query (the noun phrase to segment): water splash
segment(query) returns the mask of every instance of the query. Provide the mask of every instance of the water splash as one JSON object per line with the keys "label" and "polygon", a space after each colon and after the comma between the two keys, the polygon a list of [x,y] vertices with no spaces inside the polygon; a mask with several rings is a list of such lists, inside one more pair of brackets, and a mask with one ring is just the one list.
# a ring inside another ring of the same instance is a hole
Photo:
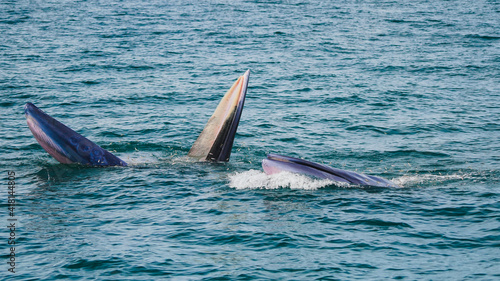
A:
{"label": "water splash", "polygon": [[302,175],[287,172],[283,172],[276,174],[268,175],[261,171],[253,170],[251,170],[239,173],[234,173],[228,176],[230,181],[229,186],[236,189],[271,189],[288,188],[292,189],[315,190],[328,186],[335,185],[335,186],[348,187],[349,185],[345,183],[334,182],[334,181],[323,179],[315,179]]}

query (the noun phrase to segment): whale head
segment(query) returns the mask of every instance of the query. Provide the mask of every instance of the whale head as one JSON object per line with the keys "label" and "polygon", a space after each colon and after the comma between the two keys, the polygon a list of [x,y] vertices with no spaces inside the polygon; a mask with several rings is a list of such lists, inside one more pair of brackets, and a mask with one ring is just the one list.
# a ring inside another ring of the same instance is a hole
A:
{"label": "whale head", "polygon": [[275,154],[269,154],[262,162],[263,171],[267,174],[273,174],[285,171],[299,174],[303,174],[312,177],[323,179],[327,179],[338,182],[351,183],[349,184],[385,187],[397,187],[395,184],[385,179],[377,177],[340,169],[330,167],[322,164],[316,163],[301,159],[292,157]]}

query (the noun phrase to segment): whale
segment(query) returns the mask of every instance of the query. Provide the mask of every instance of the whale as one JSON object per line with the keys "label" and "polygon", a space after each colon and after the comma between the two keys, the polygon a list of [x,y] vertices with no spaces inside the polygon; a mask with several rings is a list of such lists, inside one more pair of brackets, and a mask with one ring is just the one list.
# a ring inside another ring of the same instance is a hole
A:
{"label": "whale", "polygon": [[340,169],[331,167],[321,164],[297,158],[272,153],[267,155],[267,158],[262,160],[262,167],[265,173],[269,175],[285,172],[289,172],[293,173],[306,175],[310,177],[322,179],[327,179],[332,181],[364,186],[385,187],[399,187],[395,184],[388,180],[378,177]]}
{"label": "whale", "polygon": [[[66,164],[79,164],[93,166],[127,166],[126,162],[96,144],[44,112],[32,103],[28,102],[25,106],[24,110],[28,126],[37,141],[47,153],[61,163]],[[248,69],[232,86],[223,97],[216,109],[190,150],[188,156],[200,161],[221,162],[229,161],[230,156],[239,122],[241,117],[247,90],[250,71]]]}
{"label": "whale", "polygon": [[214,112],[207,122],[204,128],[190,149],[188,156],[200,161],[221,162],[225,162],[229,161],[236,133],[244,105],[249,80],[250,70],[248,70],[241,76],[237,80],[222,98]]}
{"label": "whale", "polygon": [[61,163],[66,164],[78,164],[94,166],[127,166],[127,163],[70,128],[44,112],[32,103],[28,102],[24,108],[28,126],[35,138],[45,151]]}

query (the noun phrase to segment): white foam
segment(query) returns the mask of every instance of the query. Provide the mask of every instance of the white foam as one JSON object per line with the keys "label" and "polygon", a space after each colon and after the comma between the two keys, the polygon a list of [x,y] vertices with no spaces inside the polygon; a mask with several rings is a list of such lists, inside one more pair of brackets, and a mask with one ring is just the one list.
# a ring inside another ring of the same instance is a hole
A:
{"label": "white foam", "polygon": [[230,182],[229,186],[236,189],[272,189],[287,188],[292,189],[315,190],[334,184],[337,186],[350,186],[347,184],[324,179],[315,179],[302,175],[287,172],[283,172],[276,174],[268,175],[261,171],[253,170],[253,169],[245,172],[230,174],[229,177]]}

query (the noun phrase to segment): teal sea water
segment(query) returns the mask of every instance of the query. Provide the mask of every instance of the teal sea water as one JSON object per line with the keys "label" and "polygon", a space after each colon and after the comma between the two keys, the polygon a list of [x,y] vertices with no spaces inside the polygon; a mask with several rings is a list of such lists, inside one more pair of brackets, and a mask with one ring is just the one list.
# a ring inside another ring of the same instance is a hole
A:
{"label": "teal sea water", "polygon": [[[2,280],[384,280],[499,280],[500,274],[500,3],[496,0],[460,1],[429,0],[335,1],[284,0],[210,1],[71,1],[4,1],[0,1],[0,169],[2,181],[0,195],[0,275]],[[28,101],[129,163],[129,167],[94,168],[60,164],[44,151],[28,129],[22,108]],[[249,68],[251,72],[248,94],[229,164],[194,163],[185,156],[225,92]],[[266,176],[259,163],[271,151],[390,179],[401,188],[374,188],[343,185],[291,174]],[[9,236],[8,171],[14,171],[16,196],[15,273],[9,272]]]}

